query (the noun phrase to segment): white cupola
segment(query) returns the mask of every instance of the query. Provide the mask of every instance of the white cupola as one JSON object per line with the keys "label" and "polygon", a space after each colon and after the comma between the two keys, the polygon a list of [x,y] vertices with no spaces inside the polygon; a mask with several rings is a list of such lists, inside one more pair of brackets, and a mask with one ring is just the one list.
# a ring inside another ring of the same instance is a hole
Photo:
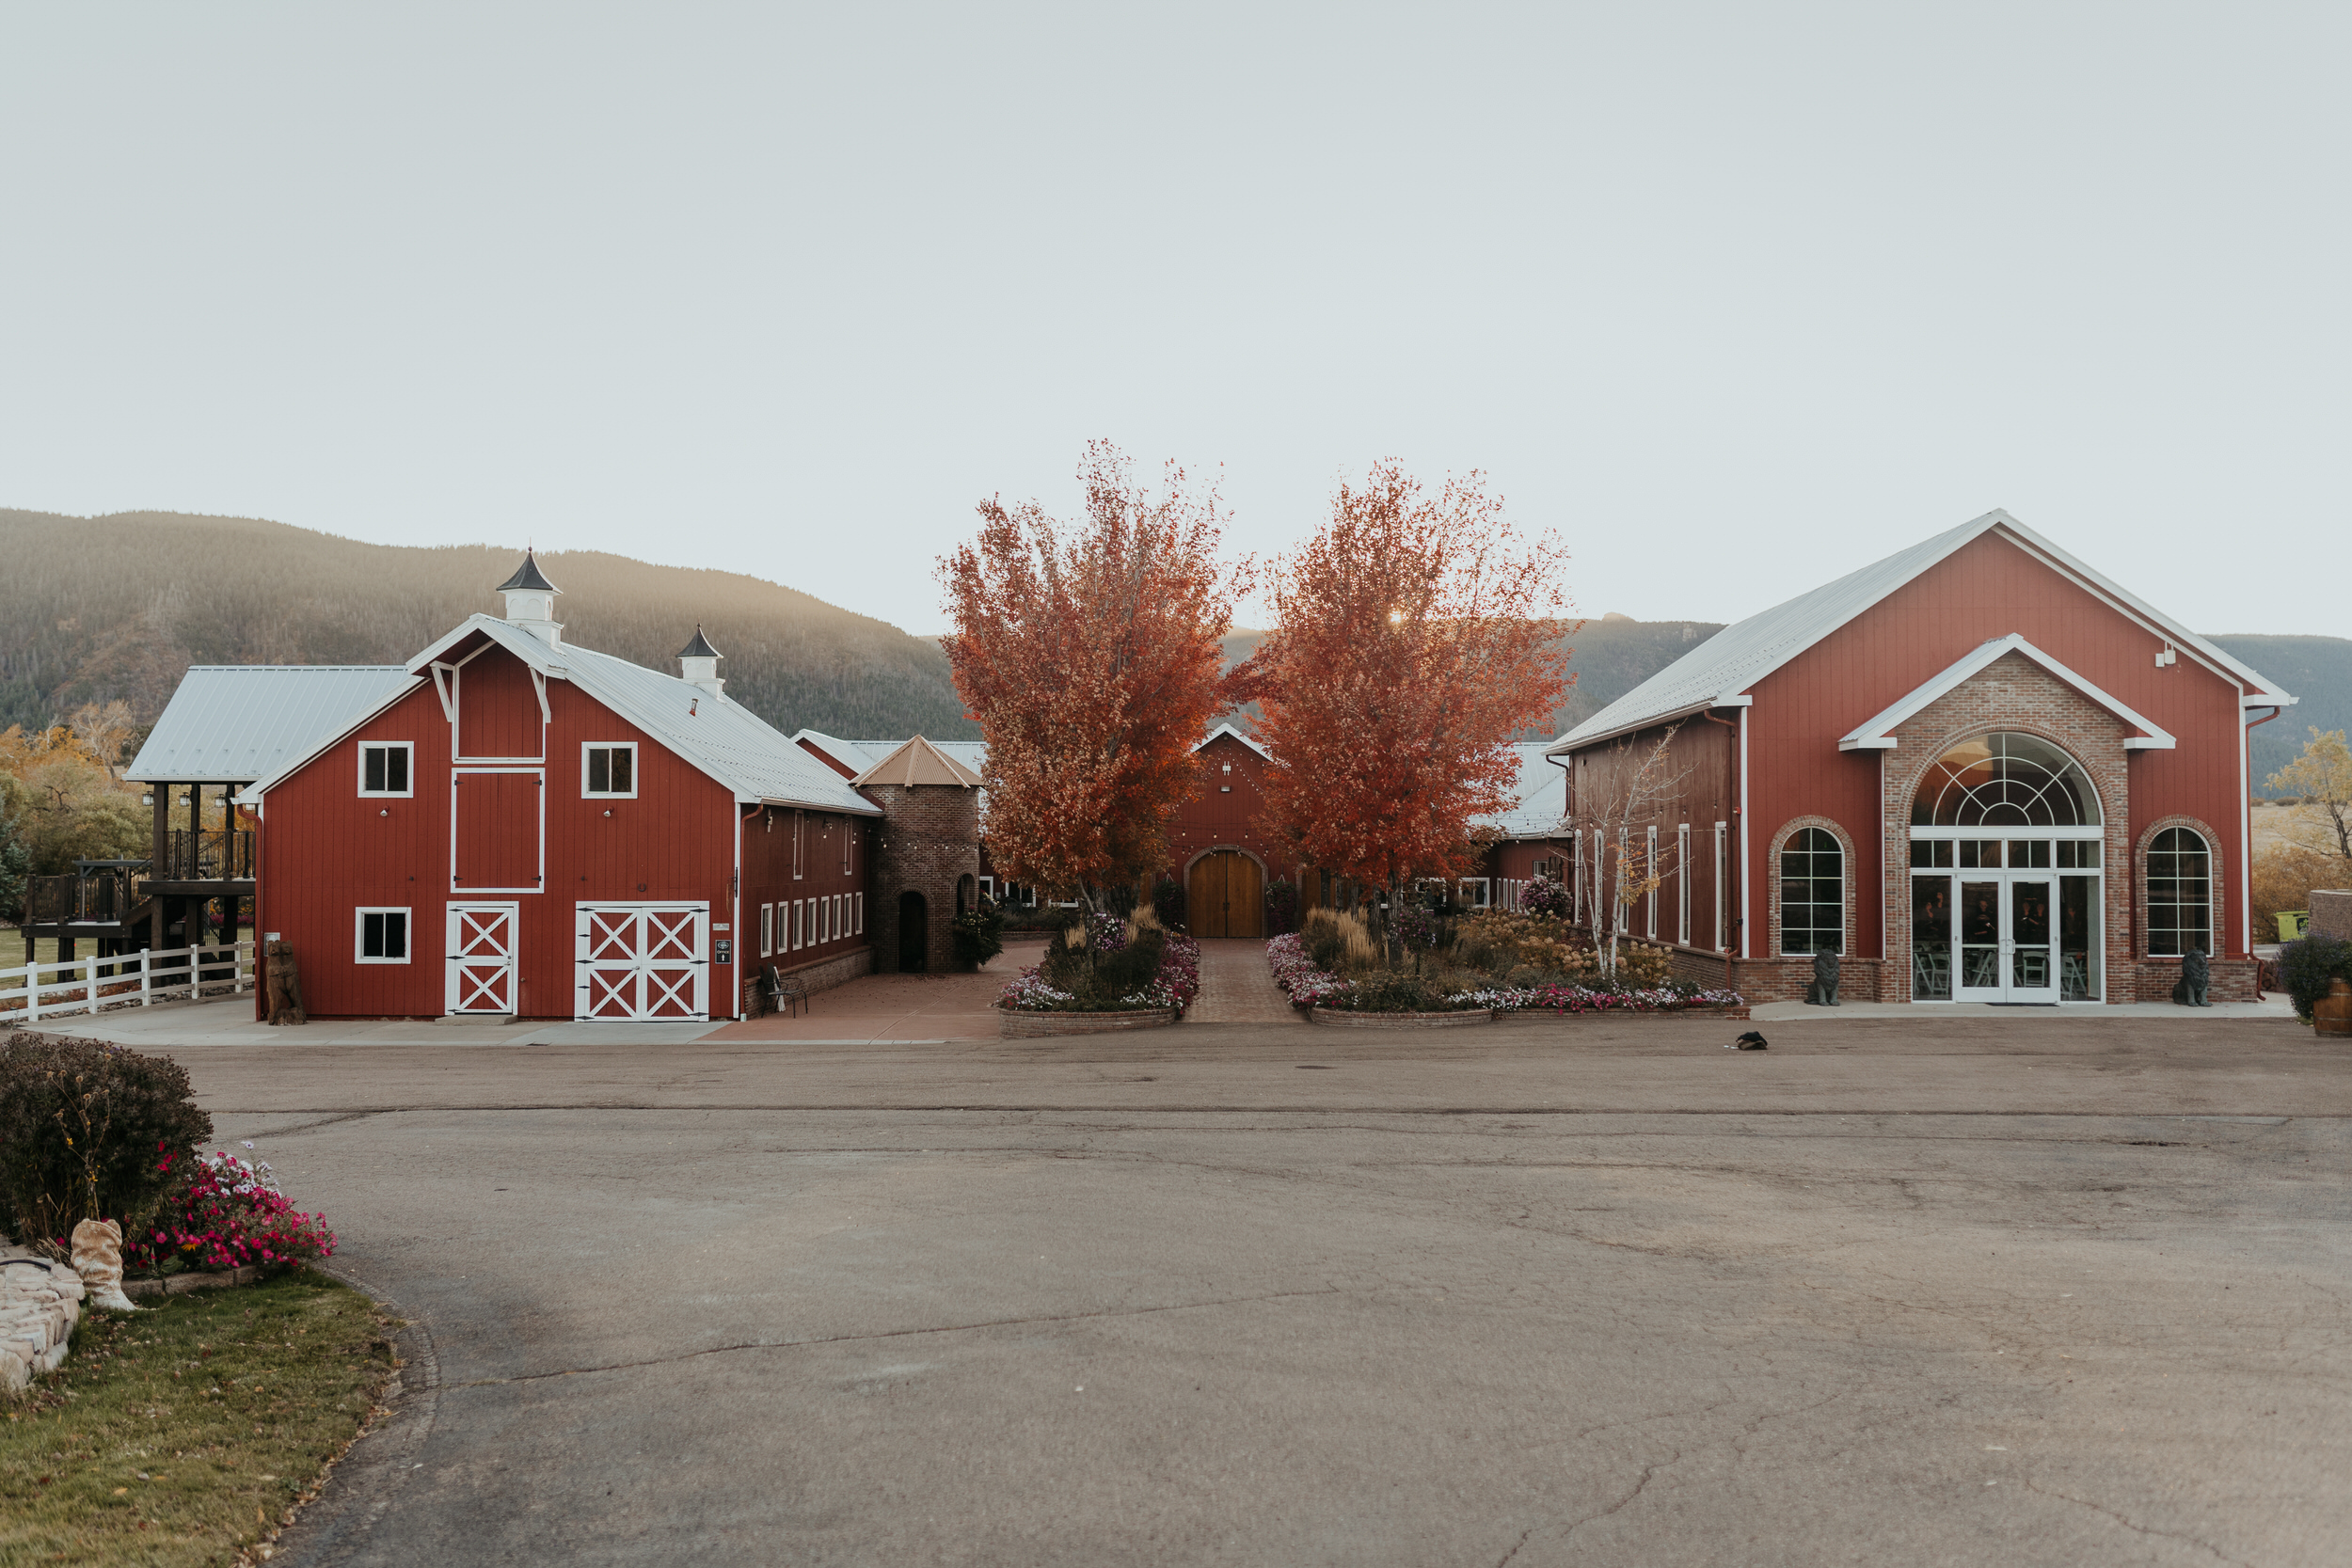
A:
{"label": "white cupola", "polygon": [[552,646],[560,643],[562,626],[553,620],[553,599],[560,592],[536,566],[533,552],[527,548],[525,560],[498,591],[505,597],[505,620]]}
{"label": "white cupola", "polygon": [[715,699],[720,697],[724,682],[717,673],[717,663],[723,656],[709,643],[699,623],[693,638],[680,653],[681,678],[696,686]]}

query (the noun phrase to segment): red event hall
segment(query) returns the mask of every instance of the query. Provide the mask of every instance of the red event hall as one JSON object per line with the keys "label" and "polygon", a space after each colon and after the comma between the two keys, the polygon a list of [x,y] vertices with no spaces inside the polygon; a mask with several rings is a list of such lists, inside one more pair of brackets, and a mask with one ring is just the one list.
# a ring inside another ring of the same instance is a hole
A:
{"label": "red event hall", "polygon": [[1664,878],[1619,924],[1674,947],[1678,973],[1765,1000],[1801,996],[1820,951],[1840,955],[1846,996],[1905,1003],[2091,1004],[2166,1000],[2190,951],[2210,955],[2215,1000],[2256,999],[2249,922],[2249,730],[2296,701],[2261,675],[1998,510],[1728,627],[1554,742],[1552,755],[1570,769],[1570,811],[1590,814],[1637,757],[1668,734],[1670,795],[1623,832]]}
{"label": "red event hall", "polygon": [[245,792],[262,814],[257,924],[294,943],[308,1007],[325,1016],[471,1015],[691,1021],[731,1017],[767,962],[819,973],[868,961],[865,910],[869,834],[882,808],[723,692],[716,653],[696,630],[675,677],[564,642],[553,615],[556,590],[529,556],[505,585],[506,619],[476,614],[413,657],[389,693]]}

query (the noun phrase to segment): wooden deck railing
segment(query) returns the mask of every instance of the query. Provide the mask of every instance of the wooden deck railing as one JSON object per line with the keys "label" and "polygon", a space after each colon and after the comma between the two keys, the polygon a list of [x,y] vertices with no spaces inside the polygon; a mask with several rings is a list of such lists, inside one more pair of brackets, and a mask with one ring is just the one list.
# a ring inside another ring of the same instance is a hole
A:
{"label": "wooden deck railing", "polygon": [[112,868],[27,879],[25,911],[26,924],[55,924],[70,922],[118,922],[125,918],[143,895],[144,870]]}
{"label": "wooden deck railing", "polygon": [[170,880],[253,879],[255,876],[254,832],[248,830],[169,830],[167,834],[164,862],[152,872],[155,879]]}

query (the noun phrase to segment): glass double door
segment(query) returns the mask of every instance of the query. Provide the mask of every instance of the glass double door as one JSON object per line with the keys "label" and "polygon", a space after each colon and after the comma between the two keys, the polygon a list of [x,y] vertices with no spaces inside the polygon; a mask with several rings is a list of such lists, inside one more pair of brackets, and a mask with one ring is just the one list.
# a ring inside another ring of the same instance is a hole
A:
{"label": "glass double door", "polygon": [[1954,1000],[1977,1002],[2056,1003],[2060,997],[2053,938],[2054,879],[2045,874],[1980,874],[1960,878],[1954,908]]}

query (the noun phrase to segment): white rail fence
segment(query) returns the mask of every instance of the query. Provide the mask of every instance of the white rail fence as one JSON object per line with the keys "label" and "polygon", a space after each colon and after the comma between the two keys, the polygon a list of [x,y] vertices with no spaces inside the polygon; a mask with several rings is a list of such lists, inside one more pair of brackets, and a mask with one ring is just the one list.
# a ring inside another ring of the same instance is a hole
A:
{"label": "white rail fence", "polygon": [[119,956],[51,960],[0,969],[0,1023],[30,1022],[44,1018],[87,1014],[173,1000],[234,995],[255,988],[254,942],[209,946],[136,952]]}

